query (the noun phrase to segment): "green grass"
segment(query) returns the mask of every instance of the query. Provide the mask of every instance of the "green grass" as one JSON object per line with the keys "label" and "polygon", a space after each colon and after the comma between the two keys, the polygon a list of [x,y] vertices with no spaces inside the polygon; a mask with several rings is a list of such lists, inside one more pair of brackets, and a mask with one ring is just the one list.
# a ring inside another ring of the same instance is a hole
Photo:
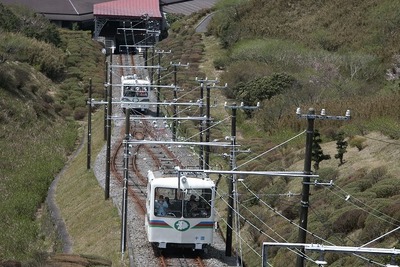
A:
{"label": "green grass", "polygon": [[0,236],[0,259],[9,259],[29,260],[38,250],[44,249],[42,240],[37,239],[40,231],[38,223],[35,219],[35,213],[45,199],[48,188],[56,173],[63,167],[66,154],[72,151],[75,143],[76,131],[74,122],[64,122],[57,120],[45,120],[41,119],[31,120],[32,114],[37,114],[31,106],[18,102],[13,102],[8,92],[0,91],[3,101],[13,103],[16,110],[15,114],[8,113],[3,125],[2,132],[3,137],[0,143],[1,151],[0,157],[1,165],[0,187],[2,191],[0,195],[2,220],[0,220],[0,226],[2,230]]}
{"label": "green grass", "polygon": [[[125,266],[127,263],[127,256],[121,261],[120,242],[120,220],[117,209],[113,204],[112,199],[105,201],[104,191],[100,186],[92,170],[87,170],[86,160],[87,151],[84,147],[77,156],[70,162],[57,187],[56,200],[60,208],[73,244],[73,252],[80,254],[98,255],[112,260],[114,266]],[[95,164],[96,156],[104,145],[103,122],[104,117],[101,111],[94,114],[92,125],[92,158],[91,167]]]}
{"label": "green grass", "polygon": [[[89,78],[93,80],[94,98],[103,93],[104,58],[100,50],[100,45],[92,40],[89,32],[75,32],[63,30],[61,32],[49,22],[40,18],[35,19],[37,27],[29,28],[34,15],[20,8],[15,15],[0,5],[0,26],[2,30],[0,50],[0,106],[1,110],[0,117],[1,128],[0,139],[0,209],[1,216],[0,225],[2,230],[0,234],[0,260],[18,260],[26,264],[33,264],[42,261],[42,253],[46,251],[60,251],[60,247],[47,213],[43,206],[49,186],[57,173],[61,170],[70,154],[75,148],[78,135],[78,125],[71,116],[79,117],[85,104]],[[67,76],[74,82],[59,83]],[[73,60],[63,61],[70,56],[76,56]],[[64,40],[60,44],[60,35]],[[79,71],[73,68],[77,64]],[[22,21],[25,25],[19,26]],[[31,38],[33,34],[37,38]]]}

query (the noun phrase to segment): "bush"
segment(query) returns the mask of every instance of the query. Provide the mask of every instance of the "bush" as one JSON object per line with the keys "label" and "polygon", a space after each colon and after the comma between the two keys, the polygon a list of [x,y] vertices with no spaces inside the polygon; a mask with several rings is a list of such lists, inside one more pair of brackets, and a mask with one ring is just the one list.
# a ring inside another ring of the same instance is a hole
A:
{"label": "bush", "polygon": [[61,50],[58,49],[52,45],[25,37],[19,34],[5,33],[0,35],[0,52],[4,51],[7,52],[9,60],[18,61],[30,64],[40,71],[52,80],[58,81],[62,78],[64,73],[64,56]]}
{"label": "bush", "polygon": [[360,209],[352,209],[354,210],[350,210],[343,213],[336,219],[332,225],[332,228],[335,233],[342,233],[347,234],[359,228],[363,223],[359,222],[359,218],[366,212]]}
{"label": "bush", "polygon": [[335,181],[339,175],[339,170],[336,168],[320,168],[318,171],[319,176],[323,181],[328,182],[332,180],[333,181]]}
{"label": "bush", "polygon": [[32,38],[57,46],[61,45],[61,38],[57,26],[49,21],[48,19],[41,15],[37,14],[32,10],[21,5],[16,6],[18,7],[11,6],[9,10],[11,10],[15,15],[18,18],[19,22],[16,26],[16,28],[11,31],[21,32],[26,36]]}
{"label": "bush", "polygon": [[383,222],[380,218],[373,215],[370,215],[366,220],[364,229],[368,229],[369,230],[362,231],[361,234],[360,239],[361,243],[367,242],[379,236],[380,236],[386,232],[385,222]]}
{"label": "bush", "polygon": [[366,147],[366,144],[364,143],[366,140],[367,139],[359,136],[354,136],[349,139],[349,143],[350,147],[355,147],[360,151]]}
{"label": "bush", "polygon": [[86,111],[88,110],[82,107],[79,107],[75,109],[74,114],[74,119],[76,120],[80,120],[84,119],[88,111]]}
{"label": "bush", "polygon": [[59,113],[61,116],[65,118],[71,116],[71,115],[73,111],[69,106],[65,106]]}
{"label": "bush", "polygon": [[369,191],[375,192],[377,198],[388,198],[398,194],[399,190],[400,190],[400,186],[391,184],[383,184],[381,185],[377,185],[370,189],[372,190]]}
{"label": "bush", "polygon": [[386,166],[380,166],[373,169],[367,174],[366,178],[371,180],[375,183],[379,181],[380,180],[384,179],[386,176],[388,171]]}

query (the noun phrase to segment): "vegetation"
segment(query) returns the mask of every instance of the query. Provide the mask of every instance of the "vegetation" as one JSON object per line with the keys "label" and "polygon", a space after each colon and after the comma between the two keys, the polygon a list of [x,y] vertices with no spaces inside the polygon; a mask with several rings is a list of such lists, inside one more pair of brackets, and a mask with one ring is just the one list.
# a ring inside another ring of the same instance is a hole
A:
{"label": "vegetation", "polygon": [[322,142],[321,136],[318,130],[315,130],[313,135],[312,146],[312,155],[311,157],[314,162],[313,167],[314,167],[314,171],[317,172],[319,169],[320,164],[323,160],[327,160],[331,159],[331,156],[329,155],[324,154],[322,149],[320,145]]}
{"label": "vegetation", "polygon": [[344,158],[343,160],[344,155],[347,151],[346,149],[348,145],[348,143],[349,142],[345,141],[344,134],[343,132],[339,132],[335,138],[336,142],[337,153],[334,157],[337,159],[339,159],[339,166],[343,164],[344,164]]}
{"label": "vegetation", "polygon": [[[396,184],[399,137],[399,99],[398,53],[399,29],[393,26],[399,23],[399,4],[394,0],[338,1],[254,1],[226,0],[219,3],[208,32],[200,37],[205,45],[204,54],[209,55],[208,46],[217,39],[222,50],[213,57],[214,69],[204,73],[218,73],[222,84],[227,83],[228,89],[224,90],[226,98],[252,105],[261,101],[261,109],[250,113],[237,112],[238,141],[243,147],[252,149],[250,154],[237,154],[237,164],[248,170],[302,170],[304,157],[304,141],[297,138],[278,148],[273,148],[304,130],[306,122],[296,118],[295,109],[300,106],[303,111],[310,107],[327,110],[327,115],[344,115],[347,109],[351,110],[351,121],[316,120],[316,128],[324,142],[319,143],[321,155],[335,155],[340,161],[326,159],[318,162],[319,180],[327,184],[311,186],[309,228],[312,233],[306,238],[309,243],[324,243],[318,236],[337,245],[360,246],[398,226],[400,213],[395,210],[399,203],[400,197],[395,188],[386,185]],[[260,258],[255,254],[261,251],[260,245],[264,241],[278,240],[282,242],[296,242],[298,229],[290,226],[298,221],[300,198],[292,192],[302,192],[298,179],[254,177],[247,176],[244,186],[239,185],[240,212],[248,219],[241,221],[243,255],[247,266],[260,266]],[[183,50],[173,44],[181,44],[197,33],[192,33],[187,25],[191,18],[186,18],[171,25],[174,34],[160,44],[165,49],[171,49],[175,57],[182,58],[189,49]],[[294,264],[295,258],[292,252],[283,249],[270,252],[272,266],[286,266]],[[349,256],[345,258],[331,253],[325,257],[330,266],[365,266],[365,261]],[[398,233],[394,233],[373,243],[377,247],[399,247]],[[230,133],[229,127],[225,126],[213,127],[212,138],[222,138]],[[222,120],[227,114],[218,109],[211,117]],[[226,204],[221,202],[217,204],[221,211],[226,210]],[[227,191],[224,178],[218,188]],[[202,57],[201,66],[206,65],[209,58]],[[388,263],[391,259],[374,258],[379,261]],[[291,222],[286,224],[282,214]],[[262,153],[263,157],[251,160]]]}
{"label": "vegetation", "polygon": [[[199,85],[193,78],[219,74],[222,84],[228,83],[224,98],[252,105],[260,100],[262,109],[249,113],[237,112],[238,142],[252,153],[238,155],[237,164],[248,170],[302,170],[304,141],[296,137],[305,127],[306,122],[295,118],[296,107],[323,109],[329,114],[342,115],[349,108],[353,114],[350,122],[330,121],[316,121],[316,127],[325,141],[318,144],[325,155],[343,155],[344,141],[348,142],[345,164],[338,165],[334,160],[319,161],[320,180],[331,186],[317,184],[311,188],[308,242],[360,246],[397,227],[400,220],[400,199],[398,182],[400,97],[398,73],[399,55],[399,5],[395,0],[333,1],[257,1],[223,0],[218,7],[208,33],[204,35],[195,32],[192,27],[207,11],[182,19],[175,17],[168,38],[162,41],[160,48],[174,52],[164,57],[162,65],[166,66],[171,62],[191,63],[189,68],[179,72],[177,84],[189,92],[193,87],[193,95],[183,94],[183,100],[197,97]],[[19,259],[29,263],[38,253],[56,245],[49,245],[41,232],[35,214],[46,195],[49,183],[64,164],[76,141],[78,127],[73,118],[81,119],[89,78],[93,79],[95,97],[102,95],[103,68],[99,45],[91,42],[87,32],[58,31],[48,23],[25,11],[11,10],[0,5],[0,102],[1,108],[0,175],[0,212],[5,219],[0,221],[0,258]],[[243,241],[251,245],[244,247],[243,256],[247,266],[260,266],[260,259],[257,254],[263,241],[271,241],[271,236],[283,242],[296,242],[298,229],[292,226],[298,221],[301,185],[298,179],[256,177],[248,176],[243,185],[238,186],[240,209],[247,220],[239,219]],[[102,242],[98,245],[95,231],[112,233],[116,231],[115,211],[110,203],[98,207],[100,195],[92,174],[85,171],[79,163],[83,159],[81,154],[61,186],[59,198],[65,213],[75,225],[70,229],[79,253],[97,253],[115,259],[114,242]],[[325,257],[330,266],[365,266],[365,261],[350,256],[340,257],[335,253]],[[99,215],[110,219],[109,228],[95,227],[88,229],[79,216],[71,216],[77,207],[94,222]],[[281,249],[270,252],[273,266],[289,266],[295,259],[292,252]],[[397,231],[374,242],[377,247],[399,247],[399,236]],[[212,139],[229,135],[229,123],[222,123],[212,131]],[[180,130],[190,136],[199,130],[191,123],[182,123]],[[73,202],[64,201],[69,193],[86,191]],[[225,122],[223,107],[212,116]],[[204,67],[210,65],[205,55],[213,55],[213,71]],[[222,179],[218,189],[226,192],[226,179]],[[228,164],[215,155],[215,163],[220,166]],[[170,85],[174,75],[166,75],[164,83]],[[222,213],[227,207],[222,201],[217,204]],[[343,131],[340,144],[333,140]],[[93,212],[106,206],[107,210],[94,215]],[[171,98],[172,93],[166,90],[164,98]],[[210,45],[219,52],[210,52]],[[80,205],[85,200],[88,206]],[[165,73],[171,73],[172,66]],[[252,160],[262,153],[262,157]]]}
{"label": "vegetation", "polygon": [[[0,260],[19,260],[25,265],[34,266],[47,258],[44,254],[48,251],[59,252],[61,247],[44,204],[50,183],[65,164],[70,153],[75,149],[79,131],[79,124],[74,118],[82,119],[82,109],[85,105],[89,78],[92,78],[95,96],[98,96],[103,88],[104,59],[100,51],[101,47],[90,39],[90,32],[81,32],[61,31],[43,17],[21,7],[6,7],[0,4],[0,122],[1,126],[0,151],[0,211],[2,219],[0,221]],[[113,250],[105,247],[108,252],[100,253],[114,259],[111,255]],[[98,252],[85,250],[88,255]],[[115,212],[112,207],[108,207],[110,213]]]}
{"label": "vegetation", "polygon": [[[111,199],[107,201],[104,200],[104,191],[99,184],[92,169],[87,171],[86,159],[87,161],[87,153],[86,149],[82,149],[68,165],[59,182],[57,188],[56,202],[57,202],[67,226],[69,235],[73,241],[73,252],[82,255],[97,255],[108,259],[112,261],[112,266],[124,266],[128,265],[128,254],[126,253],[124,257],[121,256],[120,245],[121,223],[118,211]],[[103,121],[104,118],[102,112],[98,112],[93,116],[92,141],[92,155],[97,155],[104,146]],[[96,157],[92,157],[91,167],[95,165]]]}

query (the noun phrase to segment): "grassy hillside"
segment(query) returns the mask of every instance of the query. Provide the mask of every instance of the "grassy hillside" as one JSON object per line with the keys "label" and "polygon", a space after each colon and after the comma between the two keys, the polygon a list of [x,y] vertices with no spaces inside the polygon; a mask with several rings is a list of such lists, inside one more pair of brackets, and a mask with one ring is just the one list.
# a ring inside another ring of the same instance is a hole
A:
{"label": "grassy hillside", "polygon": [[[210,33],[218,37],[226,53],[214,60],[215,67],[226,70],[220,79],[229,84],[228,96],[253,105],[258,101],[263,102],[264,109],[253,116],[263,130],[269,132],[280,131],[286,128],[298,129],[298,125],[293,123],[294,111],[299,106],[305,111],[311,106],[319,110],[324,108],[331,114],[343,114],[347,108],[353,111],[354,125],[362,129],[365,120],[374,120],[383,116],[397,120],[399,95],[398,66],[398,40],[400,33],[398,27],[393,27],[398,19],[399,7],[397,1],[368,1],[298,1],[294,2],[280,1],[223,1],[210,27]],[[257,93],[258,85],[263,86],[265,92]]]}
{"label": "grassy hillside", "polygon": [[[170,36],[159,45],[164,50],[172,49],[171,58],[165,55],[163,66],[171,62],[191,63],[190,68],[179,74],[178,83],[186,89],[199,85],[193,78],[220,75],[222,82],[230,85],[223,95],[214,90],[212,98],[222,103],[226,98],[251,105],[260,100],[262,109],[253,113],[238,112],[238,142],[243,150],[250,148],[252,153],[238,154],[237,163],[244,170],[303,170],[304,134],[277,149],[270,149],[305,130],[306,122],[295,117],[295,110],[299,105],[304,112],[310,107],[325,108],[328,114],[343,115],[346,109],[352,109],[351,122],[329,121],[316,121],[316,127],[322,134],[324,153],[331,155],[332,159],[321,162],[318,173],[322,182],[333,182],[333,186],[311,186],[309,215],[309,242],[342,245],[361,246],[400,225],[398,176],[399,144],[399,83],[397,74],[398,54],[398,23],[399,5],[394,1],[268,1],[227,1],[223,0],[207,35],[195,33],[192,28],[202,14],[176,21],[172,26]],[[40,252],[49,248],[34,214],[45,197],[49,183],[65,162],[74,145],[78,132],[75,120],[83,117],[88,78],[93,78],[97,96],[102,92],[103,63],[99,45],[90,41],[90,32],[58,32],[40,19],[26,19],[28,12],[10,12],[0,5],[1,42],[0,47],[0,120],[2,127],[0,143],[0,188],[1,214],[0,259],[17,259],[29,262]],[[238,185],[240,211],[244,218],[239,219],[244,259],[248,266],[260,266],[261,243],[265,241],[296,242],[301,183],[298,179],[246,177],[244,183]],[[108,243],[112,249],[99,242],[90,230],[105,231],[101,226],[86,229],[79,217],[73,216],[75,207],[96,218],[88,206],[98,210],[101,196],[91,174],[79,166],[81,154],[63,184],[59,199],[69,222],[78,253],[96,253],[116,258],[115,245],[118,236]],[[212,140],[230,135],[229,114],[219,105],[211,116],[225,122],[212,129]],[[79,178],[86,179],[82,187],[94,190],[88,199],[91,204],[86,207],[78,205],[82,198],[71,204],[64,195],[80,191],[75,187]],[[325,258],[331,266],[366,266],[366,261],[351,256],[327,254]],[[286,250],[271,250],[272,266],[292,266],[296,255]],[[334,138],[341,129],[350,145],[344,155],[345,163],[339,166]],[[399,231],[371,243],[377,247],[399,247]],[[109,233],[116,233],[118,222],[111,218],[115,213],[109,202],[104,204],[109,209],[101,213],[110,218]],[[221,212],[226,211],[226,176],[219,186]],[[197,127],[186,123],[180,126],[183,133],[198,132]],[[215,150],[213,166],[228,166]],[[196,99],[199,91],[187,90],[183,93],[187,99]],[[374,258],[380,262],[389,263],[388,259]],[[44,27],[31,27],[39,21]],[[309,254],[314,260],[319,256]],[[211,60],[215,69],[210,69]]]}
{"label": "grassy hillside", "polygon": [[[253,153],[238,153],[237,162],[241,170],[303,170],[305,134],[278,148],[274,147],[295,136],[306,128],[306,121],[297,118],[295,112],[297,107],[301,107],[304,114],[312,106],[319,112],[323,107],[329,115],[343,115],[348,108],[352,111],[352,119],[348,121],[317,121],[315,126],[322,134],[322,151],[331,156],[330,160],[321,161],[319,170],[314,172],[320,175],[319,181],[328,184],[332,181],[332,186],[311,185],[309,218],[307,242],[348,246],[360,246],[377,238],[369,247],[399,247],[399,231],[380,237],[400,225],[398,175],[400,118],[399,114],[398,46],[399,30],[397,26],[400,6],[396,1],[270,1],[237,1],[225,0],[220,2],[206,36],[189,31],[190,18],[172,24],[173,33],[161,45],[162,49],[177,49],[183,53],[175,58],[196,57],[195,52],[203,55],[199,66],[204,75],[213,78],[215,74],[219,75],[222,84],[228,82],[228,89],[224,91],[224,98],[251,105],[261,102],[261,109],[255,112],[238,112],[238,140],[242,150],[250,148]],[[301,191],[301,181],[296,179],[247,176],[243,184],[238,184],[240,220],[243,255],[247,266],[261,266],[261,245],[263,241],[297,242]],[[366,260],[352,256],[328,253],[325,258],[330,266],[367,266]],[[272,249],[270,263],[274,266],[293,266],[297,256],[293,253],[284,249]],[[334,156],[337,152],[335,138],[340,131],[344,132],[348,145],[342,166]],[[212,138],[222,138],[230,133],[228,122],[212,128]],[[219,186],[221,197],[219,204],[221,212],[226,211],[226,178]],[[200,52],[189,49],[179,49],[181,43],[193,48],[191,41],[198,38],[206,45]],[[230,113],[217,106],[212,114],[216,121],[225,120]],[[212,166],[228,165],[215,153]],[[389,264],[391,259],[374,257],[377,262]],[[211,98],[225,101],[215,89]],[[213,61],[214,69],[206,68]],[[318,255],[309,254],[311,258],[318,259]],[[234,242],[235,249],[239,250],[239,244]],[[263,156],[252,160],[262,152]],[[198,90],[191,97],[197,97]],[[220,222],[224,232],[226,227]],[[306,266],[314,266],[310,261]]]}
{"label": "grassy hillside", "polygon": [[62,168],[76,145],[80,126],[79,120],[83,118],[88,110],[85,106],[89,78],[92,78],[96,97],[103,91],[104,60],[100,45],[92,41],[90,32],[79,32],[61,31],[42,17],[20,7],[16,8],[7,7],[0,4],[0,122],[1,126],[0,141],[0,211],[1,215],[0,226],[0,262],[7,260],[18,260],[31,266],[37,265],[44,252],[59,251],[59,242],[50,222],[42,205],[46,197],[49,186],[55,176]]}

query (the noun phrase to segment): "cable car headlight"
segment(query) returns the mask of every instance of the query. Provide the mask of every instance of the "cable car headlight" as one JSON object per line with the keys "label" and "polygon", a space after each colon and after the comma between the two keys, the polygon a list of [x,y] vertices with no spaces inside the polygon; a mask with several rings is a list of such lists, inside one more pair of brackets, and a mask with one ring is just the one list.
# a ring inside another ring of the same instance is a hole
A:
{"label": "cable car headlight", "polygon": [[184,175],[181,179],[181,181],[183,184],[187,182],[187,179]]}

